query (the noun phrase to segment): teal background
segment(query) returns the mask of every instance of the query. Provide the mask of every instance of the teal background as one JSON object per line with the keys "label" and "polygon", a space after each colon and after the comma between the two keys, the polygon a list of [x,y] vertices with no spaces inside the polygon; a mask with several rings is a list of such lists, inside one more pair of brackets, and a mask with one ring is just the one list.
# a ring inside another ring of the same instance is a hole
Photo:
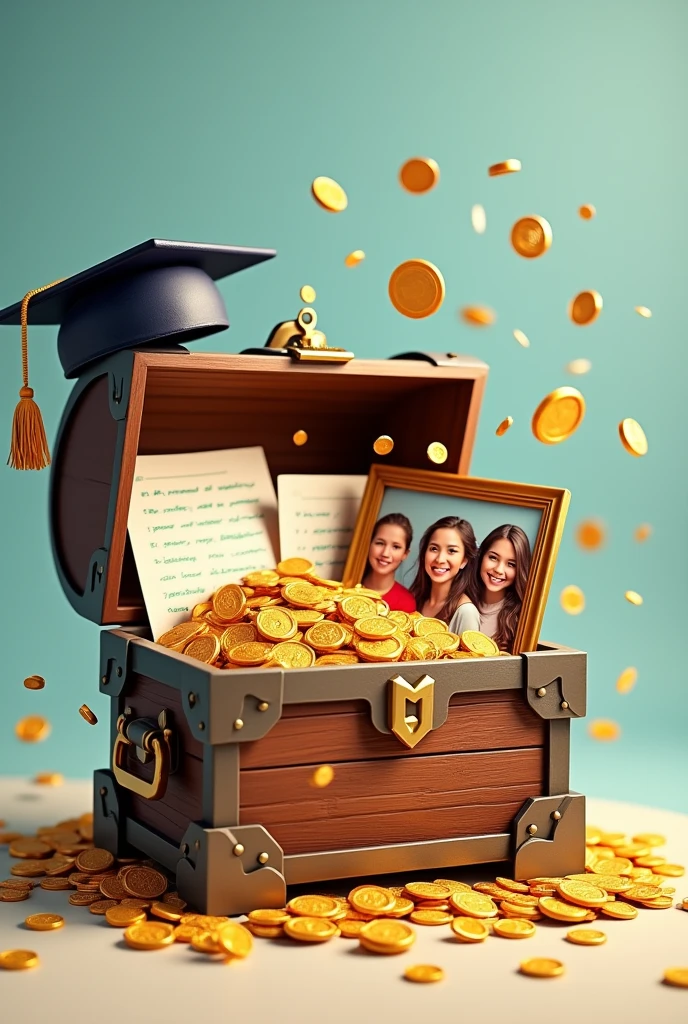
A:
{"label": "teal background", "polygon": [[[220,284],[233,325],[201,345],[210,350],[234,351],[264,342],[274,323],[295,316],[303,283],[315,286],[320,324],[331,342],[377,358],[412,349],[470,352],[492,365],[471,468],[476,475],[568,487],[572,501],[542,636],[589,651],[589,718],[572,725],[572,785],[581,792],[686,810],[686,624],[685,338],[686,131],[688,6],[681,0],[484,1],[386,0],[346,3],[147,0],[26,2],[1,5],[0,116],[3,144],[0,178],[0,306],[15,302],[30,288],[75,273],[151,236],[275,247],[279,258]],[[3,710],[0,722],[0,772],[26,775],[44,769],[81,777],[107,763],[107,703],[97,690],[98,627],[78,619],[59,590],[47,540],[47,473],[17,473],[1,468]],[[448,285],[444,307],[428,320],[406,320],[386,297],[389,273],[400,261],[424,257],[440,266]],[[561,446],[544,447],[530,434],[530,415],[544,395],[562,384],[580,385],[588,405],[583,427]],[[31,379],[52,440],[71,385],[61,377],[51,327],[30,331]],[[553,247],[541,260],[521,260],[507,244],[511,224],[529,212],[545,216],[553,226]],[[20,377],[19,329],[2,328],[0,406],[7,445]],[[442,168],[439,186],[426,196],[409,196],[396,183],[401,162],[416,154],[433,156]],[[322,211],[310,197],[309,184],[319,174],[334,176],[348,190],[349,209],[338,217]],[[583,287],[600,290],[605,308],[596,324],[580,329],[567,320],[567,301]],[[650,440],[648,457],[634,460],[619,444],[616,425],[626,415],[639,419]],[[589,515],[605,520],[609,536],[604,551],[584,554],[575,546],[574,526]],[[47,714],[53,735],[37,747],[16,742],[12,725],[30,711]],[[490,329],[472,329],[456,319],[458,306],[487,303],[499,316]],[[586,725],[598,716],[619,721],[623,734],[615,744],[592,741]],[[556,600],[563,586],[580,585],[588,600],[583,615],[568,617]],[[486,166],[512,156],[523,161],[521,174],[489,180]],[[615,678],[629,664],[640,672],[636,689],[623,697],[615,691]],[[487,210],[488,232],[480,237],[471,230],[470,209],[477,202]],[[589,376],[569,379],[563,366],[577,356],[593,360]],[[46,676],[46,690],[33,694],[21,686],[30,672]],[[361,267],[346,270],[342,259],[355,247],[368,253]],[[100,717],[99,726],[89,728],[76,711],[86,701]],[[635,544],[632,530],[643,521],[655,529],[645,545]],[[597,206],[596,220],[582,222],[576,208],[587,201]],[[514,327],[526,331],[532,346],[525,351],[512,338]],[[515,424],[501,439],[493,431],[506,414]],[[642,608],[623,600],[628,587],[644,595]],[[637,303],[653,309],[651,321],[634,314]]]}

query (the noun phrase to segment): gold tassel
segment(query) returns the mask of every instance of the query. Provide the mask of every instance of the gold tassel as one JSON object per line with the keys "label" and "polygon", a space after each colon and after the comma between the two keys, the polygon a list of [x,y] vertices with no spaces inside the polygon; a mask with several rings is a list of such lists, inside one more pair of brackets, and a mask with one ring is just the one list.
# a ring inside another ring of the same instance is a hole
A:
{"label": "gold tassel", "polygon": [[32,297],[54,286],[64,279],[60,279],[45,286],[30,291],[23,297],[20,315],[22,352],[23,385],[19,392],[20,400],[15,410],[13,420],[10,452],[7,464],[16,470],[39,470],[48,466],[51,460],[45,431],[40,409],[33,400],[34,393],[28,382],[28,303]]}

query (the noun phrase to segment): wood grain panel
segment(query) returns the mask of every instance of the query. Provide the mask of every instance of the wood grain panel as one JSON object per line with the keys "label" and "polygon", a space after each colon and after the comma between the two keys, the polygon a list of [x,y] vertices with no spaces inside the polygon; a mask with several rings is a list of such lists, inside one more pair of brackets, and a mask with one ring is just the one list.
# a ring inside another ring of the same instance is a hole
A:
{"label": "wood grain panel", "polygon": [[[128,815],[141,823],[149,825],[173,841],[178,842],[191,821],[202,821],[202,785],[203,763],[198,758],[187,756],[180,759],[178,770],[170,776],[164,798],[158,801],[151,801],[126,790],[126,804],[128,808]],[[150,781],[153,769],[152,764],[143,765],[134,758],[126,767],[145,781]]]}
{"label": "wood grain panel", "polygon": [[[283,717],[267,736],[258,741],[241,745],[241,769],[270,767],[323,762],[334,763],[356,759],[398,758],[401,752],[409,759],[435,754],[544,746],[546,724],[526,705],[519,691],[512,696],[506,693],[503,700],[482,700],[480,695],[473,695],[473,700],[450,705],[447,720],[441,728],[430,733],[412,750],[406,750],[394,735],[378,733],[371,723],[368,706],[363,702],[362,709],[314,718],[312,713]],[[316,706],[302,705],[303,709]]]}
{"label": "wood grain panel", "polygon": [[164,707],[171,712],[170,726],[179,737],[181,751],[195,758],[203,758],[203,745],[194,735],[186,719],[182,702],[183,696],[181,691],[141,674],[133,674],[119,700],[119,714],[128,706],[132,709],[132,718],[151,718],[157,721],[158,714]]}

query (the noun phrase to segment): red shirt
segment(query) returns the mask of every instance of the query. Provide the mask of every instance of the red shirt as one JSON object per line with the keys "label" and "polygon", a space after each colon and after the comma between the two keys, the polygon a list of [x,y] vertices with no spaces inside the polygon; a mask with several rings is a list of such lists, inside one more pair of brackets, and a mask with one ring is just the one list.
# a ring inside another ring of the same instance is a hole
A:
{"label": "red shirt", "polygon": [[381,597],[389,606],[390,610],[398,610],[410,613],[416,610],[416,605],[415,600],[410,591],[395,581],[391,589]]}

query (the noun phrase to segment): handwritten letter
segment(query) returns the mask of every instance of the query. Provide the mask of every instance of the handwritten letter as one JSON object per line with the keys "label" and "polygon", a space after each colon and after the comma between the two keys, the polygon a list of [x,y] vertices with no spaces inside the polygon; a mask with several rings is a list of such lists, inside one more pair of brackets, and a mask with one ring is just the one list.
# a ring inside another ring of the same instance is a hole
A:
{"label": "handwritten letter", "polygon": [[317,572],[323,577],[337,580],[341,579],[367,477],[363,475],[322,476],[314,475],[279,475],[278,479],[280,545],[283,557],[296,556],[307,558],[315,564]]}

